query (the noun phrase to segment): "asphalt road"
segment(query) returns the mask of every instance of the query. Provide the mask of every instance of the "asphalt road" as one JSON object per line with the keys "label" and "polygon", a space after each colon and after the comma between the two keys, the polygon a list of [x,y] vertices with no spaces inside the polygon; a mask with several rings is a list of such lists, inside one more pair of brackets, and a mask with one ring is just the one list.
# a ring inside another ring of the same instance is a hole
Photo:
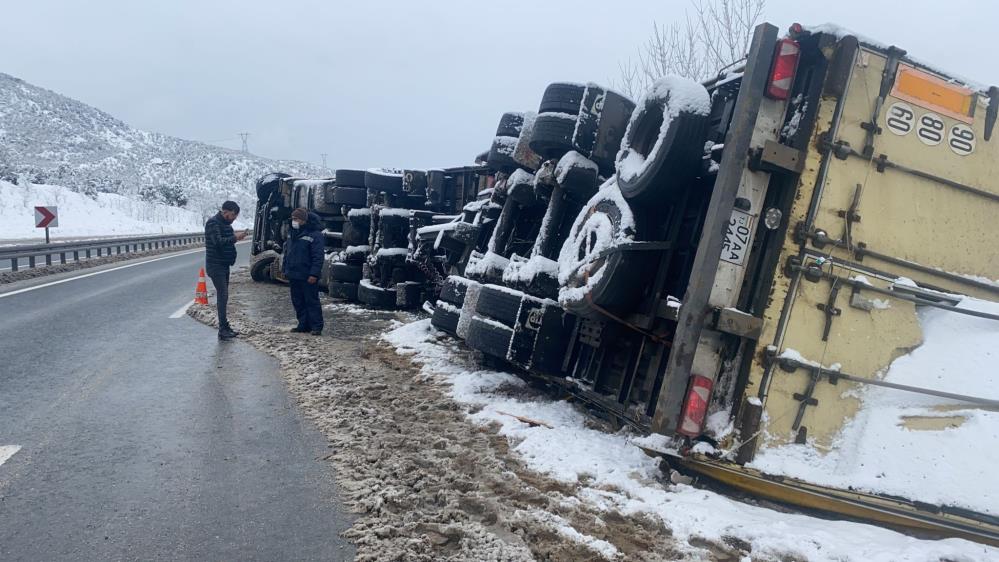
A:
{"label": "asphalt road", "polygon": [[[353,548],[337,535],[351,523],[336,496],[325,439],[299,415],[280,378],[276,362],[241,341],[218,342],[213,330],[186,317],[168,318],[191,299],[204,251],[198,250],[107,266],[0,287],[0,560],[352,560]],[[246,263],[248,246],[240,244],[240,263]]]}

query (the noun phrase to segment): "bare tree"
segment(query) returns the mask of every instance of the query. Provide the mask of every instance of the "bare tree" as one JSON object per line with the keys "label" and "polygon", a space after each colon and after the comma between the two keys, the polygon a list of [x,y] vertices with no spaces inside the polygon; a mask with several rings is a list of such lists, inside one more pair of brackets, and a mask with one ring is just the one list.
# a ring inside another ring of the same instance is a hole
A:
{"label": "bare tree", "polygon": [[754,29],[761,17],[765,6],[765,0],[691,0],[691,10],[685,11],[682,19],[669,25],[653,24],[653,33],[639,51],[636,60],[630,59],[620,65],[620,76],[613,84],[630,97],[637,99],[660,77],[672,74],[700,80],[710,77],[714,72],[743,58]]}

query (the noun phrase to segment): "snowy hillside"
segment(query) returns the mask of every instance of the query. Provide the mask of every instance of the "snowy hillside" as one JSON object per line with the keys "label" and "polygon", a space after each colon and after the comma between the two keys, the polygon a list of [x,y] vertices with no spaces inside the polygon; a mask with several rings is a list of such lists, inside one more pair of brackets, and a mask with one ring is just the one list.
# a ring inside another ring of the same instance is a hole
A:
{"label": "snowy hillside", "polygon": [[174,233],[200,231],[204,225],[201,215],[193,211],[109,193],[99,193],[93,198],[60,186],[29,184],[16,185],[0,180],[0,239],[17,239],[43,236],[43,231],[34,227],[34,205],[57,206],[59,211],[59,227],[51,229],[53,237],[78,237]]}
{"label": "snowy hillside", "polygon": [[[266,172],[279,171],[307,177],[319,177],[326,174],[321,168],[304,162],[271,160],[236,151],[135,129],[106,113],[77,101],[0,73],[0,179],[20,186],[29,183],[59,185],[95,198],[98,193],[113,193],[135,200],[163,203],[192,210],[199,218],[215,212],[221,200],[233,199],[252,210],[254,180]],[[8,206],[6,199],[0,199],[0,209]]]}

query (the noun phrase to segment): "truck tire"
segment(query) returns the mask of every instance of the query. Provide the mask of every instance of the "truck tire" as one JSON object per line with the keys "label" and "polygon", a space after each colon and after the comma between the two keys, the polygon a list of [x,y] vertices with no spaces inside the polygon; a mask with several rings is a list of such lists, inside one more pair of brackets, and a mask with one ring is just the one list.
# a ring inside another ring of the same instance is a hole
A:
{"label": "truck tire", "polygon": [[541,113],[536,118],[532,137],[529,144],[530,148],[544,159],[559,158],[573,149],[572,140],[576,125],[576,116],[565,113]]}
{"label": "truck tire", "polygon": [[357,265],[351,265],[343,263],[333,263],[331,266],[330,275],[333,280],[354,283],[360,282],[362,275],[362,267]]}
{"label": "truck tire", "polygon": [[571,151],[563,156],[556,165],[555,174],[560,186],[577,201],[587,201],[594,195],[599,184],[598,167],[594,162],[575,151]]}
{"label": "truck tire", "polygon": [[331,185],[321,185],[314,188],[312,195],[310,208],[319,215],[332,216],[336,216],[341,215],[342,205],[337,203],[333,197],[336,187]]}
{"label": "truck tire", "polygon": [[338,169],[334,171],[337,186],[342,187],[365,188],[365,171],[361,170],[347,169]]}
{"label": "truck tire", "polygon": [[403,191],[411,196],[421,195],[425,200],[427,189],[427,172],[419,170],[405,170],[403,174]]}
{"label": "truck tire", "polygon": [[457,327],[460,317],[460,309],[456,309],[443,301],[438,301],[431,319],[431,324],[436,328],[453,336],[457,336]]}
{"label": "truck tire", "polygon": [[616,160],[616,168],[619,187],[625,198],[645,202],[668,202],[676,198],[689,184],[700,168],[708,119],[709,95],[703,87],[689,80],[672,77],[661,80],[632,115]]}
{"label": "truck tire", "polygon": [[327,256],[323,261],[320,277],[318,281],[319,287],[321,291],[328,291],[329,285],[332,280],[331,275],[331,267],[333,263]]}
{"label": "truck tire", "polygon": [[508,352],[513,335],[513,329],[493,323],[478,317],[474,317],[470,319],[466,340],[469,347],[491,356],[505,360]]}
{"label": "truck tire", "polygon": [[516,325],[523,294],[506,288],[494,285],[483,285],[480,290],[475,312],[480,316],[490,318],[512,328]]}
{"label": "truck tire", "polygon": [[395,195],[403,193],[402,185],[403,173],[401,170],[393,169],[374,168],[366,171],[364,178],[364,184],[367,189]]}
{"label": "truck tire", "polygon": [[496,131],[496,136],[519,137],[521,133],[524,121],[524,114],[517,112],[507,112],[502,115]]}
{"label": "truck tire", "polygon": [[439,299],[443,301],[459,307],[463,305],[466,293],[470,285],[476,282],[466,278],[452,275],[446,278],[442,287]]}
{"label": "truck tire", "polygon": [[488,166],[495,171],[509,173],[517,168],[518,164],[513,157],[516,147],[518,141],[518,137],[512,136],[496,136],[493,140],[487,159]]}
{"label": "truck tire", "polygon": [[546,89],[542,97],[538,111],[539,114],[548,112],[563,113],[574,115],[579,115],[581,103],[585,90],[585,86],[579,84],[567,83],[551,83]]}
{"label": "truck tire", "polygon": [[338,205],[358,208],[367,206],[367,190],[364,188],[348,187],[337,186],[333,192],[333,201]]}
{"label": "truck tire", "polygon": [[271,256],[269,257],[257,258],[251,263],[250,268],[251,279],[256,282],[266,282],[271,280],[270,269],[275,257]]}
{"label": "truck tire", "polygon": [[271,281],[283,283],[287,283],[288,279],[284,275],[282,268],[282,258],[279,256],[272,260],[269,274]]}
{"label": "truck tire", "polygon": [[396,308],[396,293],[394,288],[390,289],[386,289],[373,285],[367,280],[362,280],[359,284],[357,290],[357,300],[372,307],[381,308]]}
{"label": "truck tire", "polygon": [[343,299],[351,302],[355,302],[359,299],[357,298],[358,288],[358,284],[334,280],[332,280],[329,285],[328,292],[331,298]]}
{"label": "truck tire", "polygon": [[631,237],[632,233],[623,231],[622,215],[629,212],[626,202],[614,198],[604,197],[591,202],[584,208],[563,245],[559,259],[559,304],[568,312],[590,319],[605,319],[603,310],[625,315],[642,296],[642,287],[646,282],[646,265],[651,261],[626,252],[613,252],[600,257],[600,249]]}

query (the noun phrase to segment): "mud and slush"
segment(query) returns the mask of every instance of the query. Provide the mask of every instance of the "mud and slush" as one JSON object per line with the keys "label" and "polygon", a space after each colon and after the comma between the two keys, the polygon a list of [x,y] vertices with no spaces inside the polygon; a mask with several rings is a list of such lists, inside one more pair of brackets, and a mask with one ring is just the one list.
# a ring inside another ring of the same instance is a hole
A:
{"label": "mud and slush", "polygon": [[[420,369],[377,336],[401,322],[417,319],[409,313],[366,310],[353,305],[338,305],[324,299],[326,330],[322,337],[287,332],[295,323],[286,287],[251,282],[245,270],[234,272],[231,288],[230,319],[245,341],[280,360],[284,381],[304,412],[329,439],[329,460],[346,504],[359,515],[344,536],[357,545],[357,560],[368,561],[492,561],[550,560],[554,561],[690,559],[676,548],[668,529],[655,516],[627,515],[597,507],[576,497],[576,488],[529,470],[512,454],[507,438],[497,434],[495,427],[477,425],[467,419],[465,409],[448,396],[443,383],[420,374]],[[215,324],[214,307],[194,306],[188,314],[204,323]],[[611,544],[619,553],[609,558],[593,542]],[[738,560],[734,553],[716,552],[715,560]]]}

